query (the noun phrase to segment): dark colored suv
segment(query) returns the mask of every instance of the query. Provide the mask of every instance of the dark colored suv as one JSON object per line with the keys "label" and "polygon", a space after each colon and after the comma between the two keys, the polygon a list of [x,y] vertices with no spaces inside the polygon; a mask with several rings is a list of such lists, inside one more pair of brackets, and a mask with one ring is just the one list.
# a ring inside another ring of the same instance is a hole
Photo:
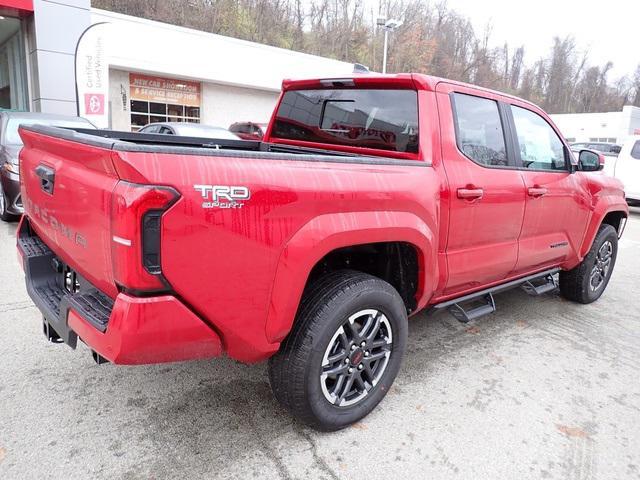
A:
{"label": "dark colored suv", "polygon": [[18,126],[23,125],[46,125],[64,127],[87,128],[96,128],[88,120],[78,117],[38,113],[3,111],[0,115],[0,219],[4,221],[11,221],[23,214],[23,208],[20,190],[19,153],[22,147],[22,141],[18,133]]}

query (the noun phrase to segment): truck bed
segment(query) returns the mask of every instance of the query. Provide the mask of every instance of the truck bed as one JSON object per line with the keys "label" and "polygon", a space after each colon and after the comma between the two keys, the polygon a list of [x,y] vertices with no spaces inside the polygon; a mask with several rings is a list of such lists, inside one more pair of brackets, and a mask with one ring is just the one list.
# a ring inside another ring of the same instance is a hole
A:
{"label": "truck bed", "polygon": [[[154,134],[109,130],[103,130],[76,128],[61,128],[35,125],[24,129],[76,142],[119,151],[158,153],[192,154],[235,157],[315,161],[345,163],[386,164],[402,164],[415,165],[417,161],[396,159],[379,156],[362,155],[325,149],[320,149],[242,139],[234,140],[159,134]],[[289,154],[295,156],[285,156],[281,154]]]}

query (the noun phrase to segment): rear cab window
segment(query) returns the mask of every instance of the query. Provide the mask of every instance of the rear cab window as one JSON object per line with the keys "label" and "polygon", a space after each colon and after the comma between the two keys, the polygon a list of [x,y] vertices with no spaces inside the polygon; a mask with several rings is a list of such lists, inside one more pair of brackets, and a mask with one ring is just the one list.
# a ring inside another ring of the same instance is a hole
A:
{"label": "rear cab window", "polygon": [[378,150],[385,152],[396,152],[406,154],[418,154],[419,145],[418,95],[416,90],[366,89],[325,89],[291,90],[285,92],[277,111],[271,136],[279,140],[350,147]]}

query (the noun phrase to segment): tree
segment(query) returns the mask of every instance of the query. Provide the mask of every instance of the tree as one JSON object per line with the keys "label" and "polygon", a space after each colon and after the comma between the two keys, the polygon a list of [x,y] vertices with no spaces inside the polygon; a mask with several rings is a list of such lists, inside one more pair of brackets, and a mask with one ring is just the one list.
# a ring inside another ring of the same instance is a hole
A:
{"label": "tree", "polygon": [[640,107],[640,65],[638,65],[635,72],[633,82],[634,96],[633,105],[636,106]]}
{"label": "tree", "polygon": [[[380,0],[380,11],[392,18],[401,18],[405,23],[389,37],[388,70],[423,73],[469,82],[516,94],[541,105],[551,113],[571,112],[614,111],[626,104],[640,105],[640,64],[632,76],[607,81],[613,64],[589,65],[588,52],[581,52],[572,37],[554,38],[548,56],[525,64],[525,47],[521,46],[512,51],[506,42],[499,48],[491,48],[491,25],[487,25],[481,35],[476,34],[468,18],[449,8],[445,0],[434,3],[428,0]],[[351,62],[366,64],[379,71],[382,64],[382,31],[376,26],[375,17],[380,13],[368,10],[366,0],[93,0],[93,6],[122,13]]]}

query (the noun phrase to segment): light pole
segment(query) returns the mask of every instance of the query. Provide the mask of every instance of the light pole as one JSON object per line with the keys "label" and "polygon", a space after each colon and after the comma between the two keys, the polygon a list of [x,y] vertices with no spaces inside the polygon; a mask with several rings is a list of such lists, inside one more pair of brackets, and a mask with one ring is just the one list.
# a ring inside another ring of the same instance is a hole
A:
{"label": "light pole", "polygon": [[388,34],[399,28],[403,23],[401,20],[393,19],[387,19],[384,17],[378,17],[376,22],[378,26],[384,29],[384,36],[383,59],[383,64],[382,73],[385,74],[386,72],[387,60],[388,38]]}

